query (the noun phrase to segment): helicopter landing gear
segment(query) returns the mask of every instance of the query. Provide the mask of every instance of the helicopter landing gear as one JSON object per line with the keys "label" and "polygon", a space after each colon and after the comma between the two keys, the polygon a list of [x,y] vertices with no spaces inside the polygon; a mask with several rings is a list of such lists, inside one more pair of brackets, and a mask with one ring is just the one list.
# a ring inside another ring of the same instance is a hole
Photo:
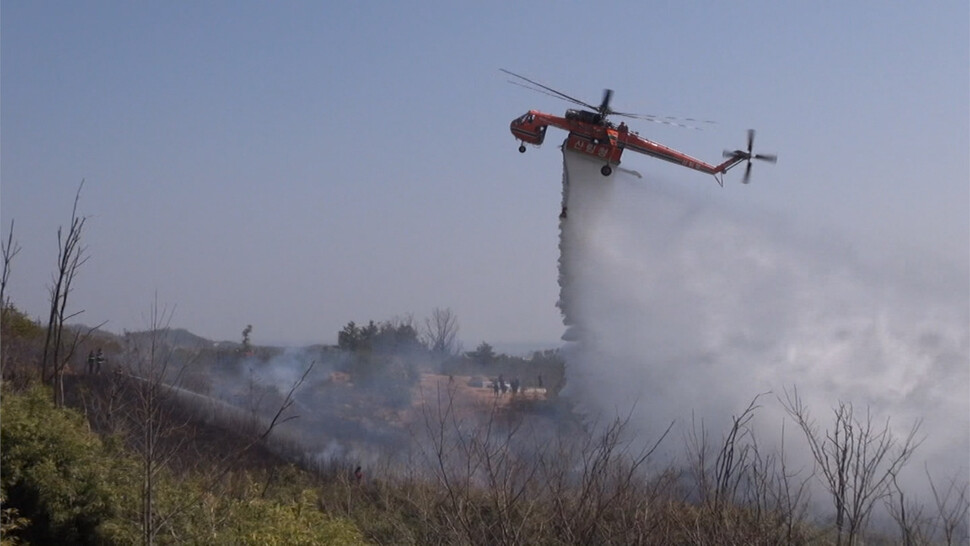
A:
{"label": "helicopter landing gear", "polygon": [[600,170],[601,174],[604,176],[610,176],[612,173],[612,168],[608,165],[604,165]]}
{"label": "helicopter landing gear", "polygon": [[524,144],[520,144],[519,148],[518,146],[518,151],[521,153],[525,153],[526,151],[526,146],[525,148]]}

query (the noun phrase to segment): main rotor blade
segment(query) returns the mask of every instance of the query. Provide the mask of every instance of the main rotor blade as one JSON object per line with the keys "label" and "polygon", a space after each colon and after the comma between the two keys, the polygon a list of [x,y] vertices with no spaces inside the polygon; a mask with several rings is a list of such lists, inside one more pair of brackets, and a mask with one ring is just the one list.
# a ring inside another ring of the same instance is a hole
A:
{"label": "main rotor blade", "polygon": [[606,115],[611,113],[609,106],[613,93],[613,90],[609,89],[604,89],[603,99],[600,106],[598,110],[602,115]]}
{"label": "main rotor blade", "polygon": [[611,115],[621,116],[658,122],[658,123],[679,124],[686,122],[708,124],[717,124],[717,122],[712,120],[701,120],[693,118],[680,118],[673,116],[661,116],[650,114],[646,114],[612,111]]}
{"label": "main rotor blade", "polygon": [[616,116],[620,116],[643,120],[655,123],[695,130],[703,130],[703,128],[685,122],[715,124],[715,121],[705,120],[698,120],[691,118],[686,118],[682,119],[671,116],[659,116],[648,114],[641,114],[621,112],[611,112],[610,114]]}
{"label": "main rotor blade", "polygon": [[561,96],[550,92],[544,89],[525,84],[520,82],[509,79],[507,82],[514,85],[521,87],[528,90],[555,98],[560,100],[564,100],[568,102],[572,102],[574,101],[569,101]]}
{"label": "main rotor blade", "polygon": [[597,110],[597,107],[594,106],[549,87],[534,81],[530,79],[502,68],[499,70],[512,76],[523,80],[553,94],[558,97],[564,99],[593,110]]}
{"label": "main rotor blade", "polygon": [[642,114],[637,114],[617,112],[610,112],[610,115],[615,116],[620,116],[629,118],[642,120],[659,124],[684,128],[694,130],[702,130],[702,128],[695,126],[673,121],[674,118],[664,118],[657,116]]}

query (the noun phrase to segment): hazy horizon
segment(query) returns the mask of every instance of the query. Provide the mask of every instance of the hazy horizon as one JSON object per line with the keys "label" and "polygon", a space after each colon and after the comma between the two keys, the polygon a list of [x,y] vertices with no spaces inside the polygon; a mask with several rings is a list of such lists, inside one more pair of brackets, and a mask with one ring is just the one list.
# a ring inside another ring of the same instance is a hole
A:
{"label": "hazy horizon", "polygon": [[[562,340],[541,340],[514,342],[495,341],[485,339],[470,343],[460,342],[458,348],[460,352],[474,351],[480,343],[488,343],[496,353],[524,357],[530,356],[534,352],[561,348],[563,344]],[[331,339],[276,342],[272,340],[265,340],[253,341],[253,345],[258,346],[288,349],[297,349],[317,345],[325,345],[336,346],[338,342],[336,331]],[[189,333],[203,338],[214,343],[227,343],[242,344],[242,330],[236,339],[214,339],[202,336],[186,328],[183,328],[176,324],[170,324],[166,329],[179,330],[184,330]],[[96,332],[102,332],[121,337],[126,332],[144,332],[149,330],[139,328],[116,331],[106,327],[97,328]],[[67,326],[87,330],[95,328],[91,325],[82,323],[71,323]],[[43,325],[40,317],[30,317],[39,323]],[[375,320],[378,324],[386,320]]]}

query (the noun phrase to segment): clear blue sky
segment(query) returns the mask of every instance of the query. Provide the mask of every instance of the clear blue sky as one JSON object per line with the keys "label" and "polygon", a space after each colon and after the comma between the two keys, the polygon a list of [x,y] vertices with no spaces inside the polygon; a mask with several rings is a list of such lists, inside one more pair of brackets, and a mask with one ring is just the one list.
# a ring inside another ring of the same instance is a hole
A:
{"label": "clear blue sky", "polygon": [[563,330],[556,302],[562,134],[551,133],[545,147],[519,155],[507,122],[531,108],[561,113],[566,103],[507,84],[502,66],[594,103],[611,86],[616,110],[716,119],[720,123],[700,133],[634,122],[643,135],[711,162],[743,142],[745,128],[758,128],[757,148],[780,154],[778,165],[757,165],[750,187],[734,171],[723,189],[706,176],[628,153],[623,165],[704,202],[775,216],[818,238],[837,238],[863,252],[917,251],[965,276],[970,269],[970,32],[970,10],[965,0],[939,2],[711,3],[441,2],[2,2],[0,13],[0,214],[5,238],[11,219],[22,251],[13,264],[9,292],[13,302],[34,316],[42,316],[56,256],[56,229],[67,222],[75,190],[86,179],[80,205],[89,259],[78,278],[71,306],[86,324],[108,321],[108,330],[142,329],[153,298],[175,309],[172,322],[209,338],[237,340],[248,323],[256,343],[333,342],[342,324],[412,314],[420,321],[437,306],[457,313],[464,343],[555,342]]}

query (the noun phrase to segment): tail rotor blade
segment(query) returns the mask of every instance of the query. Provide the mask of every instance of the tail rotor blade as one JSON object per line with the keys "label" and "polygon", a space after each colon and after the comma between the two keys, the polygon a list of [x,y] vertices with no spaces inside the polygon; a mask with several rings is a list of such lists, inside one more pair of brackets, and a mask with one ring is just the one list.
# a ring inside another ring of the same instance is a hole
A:
{"label": "tail rotor blade", "polygon": [[753,143],[755,132],[752,128],[747,131],[747,151],[739,150],[735,150],[734,152],[724,151],[724,156],[733,158],[739,160],[737,162],[746,161],[747,163],[743,177],[742,183],[747,184],[750,182],[750,178],[752,167],[752,160],[755,159],[772,163],[777,163],[777,155],[773,154],[753,154]]}

